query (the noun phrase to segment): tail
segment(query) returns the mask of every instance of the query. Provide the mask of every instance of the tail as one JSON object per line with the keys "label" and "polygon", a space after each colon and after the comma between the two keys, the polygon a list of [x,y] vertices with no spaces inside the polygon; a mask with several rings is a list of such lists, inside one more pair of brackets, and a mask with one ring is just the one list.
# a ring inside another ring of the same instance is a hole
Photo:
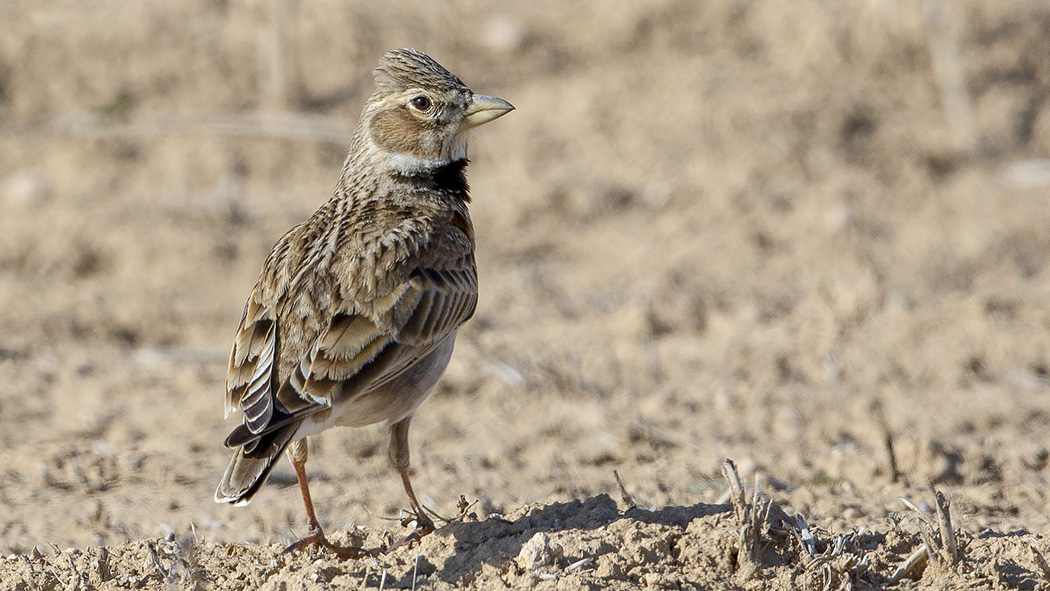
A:
{"label": "tail", "polygon": [[259,438],[246,442],[238,448],[216,490],[214,500],[218,503],[230,503],[239,506],[246,505],[263,484],[282,453],[293,439],[301,423],[296,421],[264,434]]}

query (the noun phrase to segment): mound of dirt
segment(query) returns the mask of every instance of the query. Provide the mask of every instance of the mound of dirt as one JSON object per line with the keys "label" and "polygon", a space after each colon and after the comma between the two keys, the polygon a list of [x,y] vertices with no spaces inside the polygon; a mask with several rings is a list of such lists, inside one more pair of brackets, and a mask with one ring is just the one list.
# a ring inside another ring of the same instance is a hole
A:
{"label": "mound of dirt", "polygon": [[[633,506],[623,511],[606,495],[585,500],[524,507],[507,516],[492,516],[480,522],[470,514],[439,529],[414,549],[345,562],[324,551],[286,553],[281,546],[217,544],[189,536],[134,541],[110,547],[58,550],[46,556],[36,553],[8,557],[0,570],[0,584],[14,591],[34,589],[116,589],[157,588],[247,590],[251,589],[314,590],[335,588],[444,589],[638,589],[868,589],[904,582],[914,589],[1010,588],[1039,589],[1049,572],[1035,547],[1044,540],[1027,533],[963,535],[957,539],[961,560],[954,562],[942,551],[926,551],[926,543],[940,544],[936,534],[907,533],[896,527],[885,533],[856,532],[834,536],[822,531],[802,531],[777,520],[742,522],[731,505],[671,506],[647,511]],[[333,536],[335,543],[377,549],[392,543],[392,533],[361,529]]]}

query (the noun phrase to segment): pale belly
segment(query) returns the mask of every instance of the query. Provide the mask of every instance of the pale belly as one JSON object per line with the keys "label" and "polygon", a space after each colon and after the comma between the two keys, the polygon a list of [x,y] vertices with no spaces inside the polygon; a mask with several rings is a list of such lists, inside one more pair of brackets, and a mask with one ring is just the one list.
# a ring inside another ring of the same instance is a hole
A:
{"label": "pale belly", "polygon": [[296,435],[296,439],[316,434],[334,426],[360,427],[382,422],[392,424],[413,414],[418,407],[431,393],[447,367],[453,350],[456,333],[453,332],[433,351],[399,376],[382,387],[367,392],[350,401],[337,402],[331,410],[318,413],[306,419]]}

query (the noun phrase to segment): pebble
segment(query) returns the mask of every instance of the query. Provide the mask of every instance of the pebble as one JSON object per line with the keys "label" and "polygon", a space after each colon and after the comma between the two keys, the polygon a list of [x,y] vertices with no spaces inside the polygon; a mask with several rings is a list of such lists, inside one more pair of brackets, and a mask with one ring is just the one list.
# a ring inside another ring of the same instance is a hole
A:
{"label": "pebble", "polygon": [[558,542],[551,540],[548,534],[544,532],[538,532],[524,544],[515,560],[520,569],[527,571],[535,571],[544,567],[554,566],[563,554],[563,548]]}

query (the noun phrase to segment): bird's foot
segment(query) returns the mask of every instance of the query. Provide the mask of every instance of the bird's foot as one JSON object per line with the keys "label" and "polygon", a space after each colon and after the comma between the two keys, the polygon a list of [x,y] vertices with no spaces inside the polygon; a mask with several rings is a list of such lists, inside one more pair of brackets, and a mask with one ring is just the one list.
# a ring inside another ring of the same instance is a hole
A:
{"label": "bird's foot", "polygon": [[402,538],[386,549],[385,553],[389,553],[403,546],[410,547],[421,540],[424,537],[435,531],[436,528],[432,520],[424,515],[417,515],[416,520],[417,524],[416,528],[413,532]]}
{"label": "bird's foot", "polygon": [[345,547],[336,545],[329,541],[321,530],[318,529],[313,531],[305,537],[288,546],[284,551],[285,554],[301,550],[314,545],[327,549],[342,560],[359,559],[372,554],[363,548],[349,546]]}

